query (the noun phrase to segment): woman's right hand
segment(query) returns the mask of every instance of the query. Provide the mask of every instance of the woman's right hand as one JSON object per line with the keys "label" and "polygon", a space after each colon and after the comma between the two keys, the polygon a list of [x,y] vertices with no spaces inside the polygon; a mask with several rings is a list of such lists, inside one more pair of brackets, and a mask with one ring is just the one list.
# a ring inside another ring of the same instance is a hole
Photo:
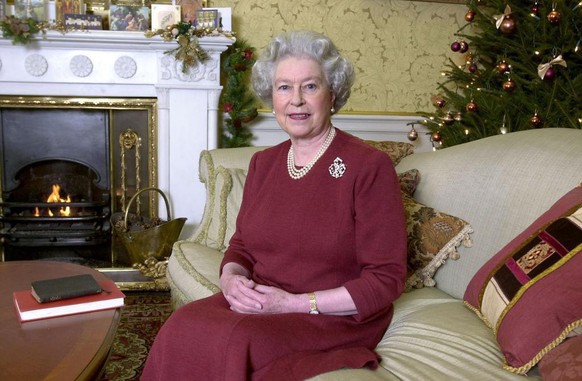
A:
{"label": "woman's right hand", "polygon": [[233,311],[244,313],[260,313],[262,306],[258,299],[261,297],[261,294],[254,290],[256,284],[253,280],[249,279],[248,271],[243,267],[236,263],[226,263],[223,267],[220,279],[220,286],[223,294],[230,305]]}

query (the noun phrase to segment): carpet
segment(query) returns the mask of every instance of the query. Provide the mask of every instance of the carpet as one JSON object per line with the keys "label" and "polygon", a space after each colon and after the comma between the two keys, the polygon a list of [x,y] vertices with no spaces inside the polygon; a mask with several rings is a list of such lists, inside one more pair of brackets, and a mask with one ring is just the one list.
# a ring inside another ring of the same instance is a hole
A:
{"label": "carpet", "polygon": [[104,374],[100,381],[135,381],[139,380],[150,348],[159,329],[172,312],[169,292],[141,291],[123,291],[126,295],[125,302],[117,332],[112,345],[112,351],[105,368]]}

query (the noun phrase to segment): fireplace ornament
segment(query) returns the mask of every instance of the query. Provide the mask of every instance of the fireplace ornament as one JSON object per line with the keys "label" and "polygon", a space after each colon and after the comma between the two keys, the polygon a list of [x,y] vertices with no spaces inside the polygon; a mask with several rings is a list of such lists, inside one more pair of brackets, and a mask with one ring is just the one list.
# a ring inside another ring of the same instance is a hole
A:
{"label": "fireplace ornament", "polygon": [[[115,233],[119,238],[127,251],[133,266],[146,276],[155,279],[165,278],[168,258],[171,253],[172,247],[179,237],[187,218],[171,218],[169,202],[167,196],[159,188],[149,187],[138,191],[130,200],[125,211],[113,214],[111,220]],[[129,212],[132,204],[142,192],[157,191],[162,197],[166,206],[167,222],[157,218],[148,218]]]}

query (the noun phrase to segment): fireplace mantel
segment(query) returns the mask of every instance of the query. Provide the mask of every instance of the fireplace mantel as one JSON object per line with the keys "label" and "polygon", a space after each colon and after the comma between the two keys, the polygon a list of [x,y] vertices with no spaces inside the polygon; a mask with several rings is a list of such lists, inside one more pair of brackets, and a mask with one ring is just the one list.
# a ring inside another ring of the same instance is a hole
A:
{"label": "fireplace mantel", "polygon": [[[220,54],[235,41],[224,36],[200,37],[200,45],[208,54],[210,59],[183,74],[182,63],[165,52],[178,46],[175,42],[165,42],[158,36],[147,38],[143,32],[89,31],[66,32],[47,31],[45,36],[40,35],[27,45],[13,45],[11,40],[0,38],[0,96],[70,97],[86,97],[157,98],[158,129],[157,160],[158,187],[171,197],[173,217],[187,217],[188,221],[182,236],[188,236],[201,219],[204,203],[204,187],[198,180],[198,158],[201,150],[216,148],[218,141],[218,104],[221,91],[220,80]],[[159,209],[163,218],[165,206]]]}

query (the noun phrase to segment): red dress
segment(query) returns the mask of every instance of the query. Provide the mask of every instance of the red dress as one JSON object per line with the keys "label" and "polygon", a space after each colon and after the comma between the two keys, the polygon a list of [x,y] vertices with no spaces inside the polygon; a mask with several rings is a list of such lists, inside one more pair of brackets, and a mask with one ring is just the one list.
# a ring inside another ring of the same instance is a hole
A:
{"label": "red dress", "polygon": [[[223,263],[236,262],[248,268],[257,283],[278,287],[292,293],[304,293],[344,286],[353,298],[359,314],[352,316],[312,315],[305,313],[250,315],[232,312],[221,293],[188,304],[174,312],[160,331],[151,350],[141,380],[299,380],[340,368],[377,367],[378,358],[373,350],[381,339],[392,317],[392,303],[402,293],[406,272],[406,243],[405,220],[397,175],[388,156],[350,135],[339,130],[331,145],[306,176],[298,180],[291,179],[286,168],[289,141],[255,154],[250,164],[235,233],[225,254]],[[345,166],[345,171],[341,177],[331,177],[329,169],[337,158],[336,164]]]}

